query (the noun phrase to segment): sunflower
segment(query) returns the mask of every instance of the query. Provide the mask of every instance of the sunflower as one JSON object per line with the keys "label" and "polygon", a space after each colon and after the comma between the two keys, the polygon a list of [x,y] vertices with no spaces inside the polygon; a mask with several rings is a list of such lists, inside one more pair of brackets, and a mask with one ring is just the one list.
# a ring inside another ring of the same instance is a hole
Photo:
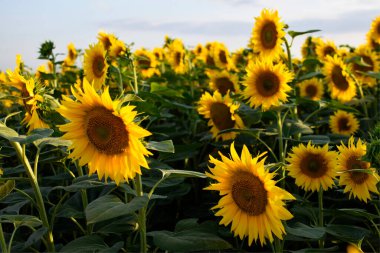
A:
{"label": "sunflower", "polygon": [[207,48],[203,46],[203,45],[199,43],[195,48],[191,51],[194,56],[193,61],[195,64],[198,61],[205,63],[206,63],[208,52]]}
{"label": "sunflower", "polygon": [[110,39],[111,45],[109,48],[109,55],[112,57],[116,57],[125,55],[125,54],[127,50],[126,46],[124,42],[116,38],[112,37]]}
{"label": "sunflower", "polygon": [[64,60],[64,64],[67,66],[71,66],[75,65],[75,62],[77,58],[78,54],[73,43],[69,43],[67,47],[68,51],[68,55],[67,56]]}
{"label": "sunflower", "polygon": [[312,100],[317,101],[321,99],[323,95],[324,87],[323,89],[323,84],[321,80],[317,78],[312,78],[307,80],[306,80],[299,83],[297,85],[300,89],[300,96],[302,97],[306,97]]}
{"label": "sunflower", "polygon": [[354,57],[359,57],[361,61],[364,64],[360,64],[357,62],[353,62],[353,72],[360,83],[364,85],[365,84],[373,88],[376,84],[376,79],[367,75],[363,74],[363,72],[365,73],[369,71],[375,72],[379,72],[380,70],[380,57],[373,51],[368,48],[367,45],[363,45],[356,48],[354,53],[351,55]]}
{"label": "sunflower", "polygon": [[352,113],[347,112],[339,110],[333,114],[335,115],[330,116],[329,123],[332,133],[346,135],[351,135],[355,133],[359,128],[359,122]]}
{"label": "sunflower", "polygon": [[168,46],[167,58],[173,70],[178,74],[184,74],[187,70],[187,66],[185,56],[186,58],[186,54],[184,46],[181,40],[179,39],[174,39]]}
{"label": "sunflower", "polygon": [[213,50],[213,57],[216,67],[220,68],[221,69],[225,69],[230,70],[232,66],[232,61],[227,48],[224,44],[220,43],[215,43]]}
{"label": "sunflower", "polygon": [[316,53],[320,61],[325,61],[327,56],[333,56],[337,54],[338,50],[334,42],[332,41],[326,41],[320,40],[318,44],[316,46]]}
{"label": "sunflower", "polygon": [[159,75],[160,73],[158,69],[157,70],[158,63],[154,54],[143,48],[136,50],[134,54],[136,59],[135,58],[135,63],[137,67],[141,72],[142,76],[145,78],[149,78],[153,76],[155,74]]}
{"label": "sunflower", "polygon": [[235,138],[237,132],[231,132],[219,134],[219,132],[226,129],[235,128],[239,129],[244,128],[244,123],[236,112],[240,105],[238,104],[234,104],[228,93],[224,98],[218,91],[215,91],[212,96],[209,92],[204,93],[200,99],[198,109],[199,114],[203,115],[206,119],[210,119],[207,126],[211,126],[211,132],[214,138],[218,139],[227,140]]}
{"label": "sunflower", "polygon": [[164,49],[159,47],[153,49],[153,53],[157,60],[159,61],[163,61],[164,59],[165,54],[164,53]]}
{"label": "sunflower", "polygon": [[99,42],[102,43],[103,46],[105,50],[109,50],[112,44],[112,40],[116,40],[117,39],[115,35],[113,34],[108,33],[101,31],[99,32],[98,33],[98,37],[97,37]]}
{"label": "sunflower", "polygon": [[317,45],[320,43],[321,39],[319,38],[308,36],[310,37],[307,37],[303,44],[301,48],[301,53],[303,58],[305,59],[309,57],[314,58],[317,56],[316,49]]}
{"label": "sunflower", "polygon": [[252,107],[257,107],[261,105],[264,111],[268,110],[272,105],[276,106],[283,102],[287,102],[287,96],[286,92],[290,91],[291,87],[287,83],[293,79],[293,74],[289,72],[284,64],[280,63],[273,65],[272,61],[265,59],[261,59],[249,63],[246,69],[247,73],[247,77],[243,85],[247,86],[243,92],[244,97],[249,99],[250,105]]}
{"label": "sunflower", "polygon": [[267,57],[271,59],[277,58],[282,50],[281,46],[282,40],[285,36],[284,28],[284,24],[280,20],[277,10],[276,11],[265,9],[263,9],[260,16],[255,18],[255,24],[252,31],[251,42],[250,44],[253,45],[253,52],[259,52],[263,57]]}
{"label": "sunflower", "polygon": [[84,70],[84,74],[89,82],[93,82],[95,90],[99,90],[104,83],[107,75],[107,71],[109,66],[106,59],[106,52],[102,44],[98,43],[95,45],[90,45],[89,49],[85,50],[84,60],[84,64],[83,68]]}
{"label": "sunflower", "polygon": [[210,70],[206,72],[210,80],[210,86],[212,90],[218,90],[223,96],[227,94],[229,90],[230,91],[236,93],[240,92],[240,90],[238,82],[238,76],[227,71],[228,70],[218,71],[214,71]]}
{"label": "sunflower", "polygon": [[309,142],[307,146],[300,144],[299,146],[293,147],[292,152],[286,160],[290,163],[287,168],[291,177],[295,178],[295,184],[307,191],[318,191],[321,186],[323,190],[326,190],[334,185],[334,179],[336,176],[336,160],[337,152],[328,150],[328,144],[322,147],[316,147]]}
{"label": "sunflower", "polygon": [[327,56],[323,70],[326,80],[328,84],[332,99],[337,99],[342,102],[347,102],[351,100],[356,94],[356,88],[355,84],[353,80],[349,75],[350,69],[349,71],[349,66],[344,63],[342,59],[341,59],[336,55],[333,57]]}
{"label": "sunflower", "polygon": [[73,141],[69,149],[73,150],[68,158],[78,159],[80,167],[88,163],[90,175],[97,172],[100,179],[109,177],[118,184],[123,180],[133,179],[136,173],[141,174],[140,165],[148,169],[148,165],[145,157],[151,154],[140,141],[141,138],[151,135],[150,132],[142,128],[133,122],[137,114],[133,106],[122,106],[122,101],[116,100],[112,102],[107,86],[101,95],[97,94],[95,90],[85,78],[83,81],[83,90],[76,91],[72,87],[72,92],[77,101],[73,100],[67,96],[63,96],[62,104],[57,110],[63,117],[67,118],[70,122],[59,127],[60,131],[67,132],[61,138]]}
{"label": "sunflower", "polygon": [[238,71],[238,68],[241,67],[245,67],[247,62],[244,55],[244,49],[242,48],[240,49],[239,49],[233,53],[232,54],[232,62],[234,66],[236,71]]}
{"label": "sunflower", "polygon": [[380,16],[377,17],[377,18],[372,21],[370,30],[369,31],[370,36],[372,40],[378,44],[380,44]]}
{"label": "sunflower", "polygon": [[286,209],[284,201],[296,199],[291,194],[275,185],[276,181],[273,180],[275,173],[269,173],[264,167],[264,162],[266,158],[259,160],[265,153],[253,158],[244,144],[240,158],[232,142],[230,149],[231,160],[219,152],[222,160],[218,160],[210,156],[210,163],[216,166],[210,169],[210,173],[206,172],[206,175],[217,182],[205,188],[207,190],[216,190],[222,196],[217,205],[211,209],[219,209],[214,215],[223,217],[219,223],[227,226],[232,223],[231,230],[242,240],[244,236],[248,236],[248,244],[251,245],[253,241],[259,240],[262,245],[266,243],[266,239],[273,243],[273,234],[281,240],[285,231],[282,221],[293,218],[292,214]]}
{"label": "sunflower", "polygon": [[348,245],[347,243],[346,252],[347,253],[364,253],[361,249],[359,245],[354,245],[356,244],[349,243]]}
{"label": "sunflower", "polygon": [[344,193],[349,192],[349,198],[353,196],[365,202],[370,198],[371,200],[370,191],[374,193],[379,194],[376,185],[379,181],[379,176],[369,162],[363,161],[361,160],[366,153],[366,145],[359,138],[355,146],[353,136],[351,136],[348,142],[348,145],[346,146],[342,143],[338,148],[340,154],[338,158],[338,171],[340,172],[339,181],[339,185],[345,186]]}

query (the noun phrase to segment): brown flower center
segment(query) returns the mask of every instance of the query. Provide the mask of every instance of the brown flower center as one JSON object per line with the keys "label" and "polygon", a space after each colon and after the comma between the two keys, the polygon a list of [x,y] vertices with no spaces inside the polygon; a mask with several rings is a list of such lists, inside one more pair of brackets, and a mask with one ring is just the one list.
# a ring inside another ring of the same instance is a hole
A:
{"label": "brown flower center", "polygon": [[220,77],[222,78],[217,78],[215,81],[216,86],[219,92],[223,95],[225,95],[227,92],[229,90],[234,92],[235,91],[233,83],[228,77]]}
{"label": "brown flower center", "polygon": [[260,35],[261,43],[265,49],[271,49],[275,47],[277,40],[278,33],[276,27],[276,25],[272,22],[268,22],[268,23],[264,25],[261,31],[261,37]]}
{"label": "brown flower center", "polygon": [[334,48],[330,46],[326,46],[323,51],[323,55],[326,57],[328,55],[333,56],[335,54],[335,50]]}
{"label": "brown flower center", "polygon": [[109,38],[110,37],[103,37],[101,40],[105,49],[108,50],[111,46],[112,44]]}
{"label": "brown flower center", "polygon": [[68,53],[68,57],[72,60],[75,60],[76,56],[76,52],[74,50],[70,49]]}
{"label": "brown flower center", "polygon": [[301,172],[307,176],[313,178],[319,178],[324,176],[328,170],[327,163],[323,155],[319,154],[315,154],[310,152],[307,152],[303,158],[301,159],[300,166]]}
{"label": "brown flower center", "polygon": [[22,100],[25,108],[27,112],[31,113],[32,107],[33,106],[27,103],[27,102],[31,100],[32,98],[28,91],[26,87],[26,84],[22,82],[21,85],[22,89],[21,90]]}
{"label": "brown flower center", "polygon": [[105,67],[105,58],[101,55],[96,55],[93,60],[92,67],[93,74],[98,78],[102,77],[104,73]]}
{"label": "brown flower center", "polygon": [[342,117],[338,119],[338,127],[339,131],[347,131],[351,129],[349,122],[349,119],[345,117]]}
{"label": "brown flower center", "polygon": [[336,65],[333,68],[331,75],[332,75],[332,80],[334,84],[335,87],[340,90],[343,91],[347,90],[349,88],[349,84],[345,76],[343,76],[343,71],[341,67]]}
{"label": "brown flower center", "polygon": [[98,151],[105,154],[110,155],[114,155],[119,154],[125,151],[129,144],[129,135],[125,125],[123,121],[120,117],[116,116],[109,110],[103,107],[96,107],[87,113],[85,122],[86,132],[88,138],[91,144],[93,144]]}
{"label": "brown flower center", "polygon": [[309,98],[314,98],[317,94],[318,89],[317,88],[315,85],[307,85],[306,90],[305,88],[306,93]]}
{"label": "brown flower center", "polygon": [[138,60],[138,65],[140,69],[146,69],[150,68],[151,62],[149,58],[143,56],[143,57]]}
{"label": "brown flower center", "polygon": [[215,62],[213,58],[214,57],[212,57],[209,55],[208,54],[206,61],[207,65],[211,66],[215,66]]}
{"label": "brown flower center", "polygon": [[216,102],[211,105],[210,112],[211,119],[218,130],[223,130],[231,128],[235,125],[235,121],[231,119],[231,117],[230,108],[226,105],[224,103]]}
{"label": "brown flower center", "polygon": [[252,216],[257,216],[265,212],[267,203],[268,203],[267,197],[267,192],[262,181],[256,176],[248,172],[244,171],[238,171],[233,175],[232,182],[232,197],[237,206],[243,211],[248,214]]}
{"label": "brown flower center", "polygon": [[182,58],[182,53],[180,52],[176,52],[175,55],[174,60],[175,66],[179,66],[181,62]]}
{"label": "brown flower center", "polygon": [[380,21],[377,25],[377,29],[376,29],[378,34],[380,34]]}
{"label": "brown flower center", "polygon": [[[347,164],[348,170],[357,170],[361,169],[365,170],[370,168],[370,163],[363,161],[359,160],[359,157],[355,156],[351,156],[347,161]],[[355,182],[357,184],[363,184],[369,176],[369,174],[365,172],[355,171],[349,171],[350,176],[351,180]]]}
{"label": "brown flower center", "polygon": [[257,83],[255,84],[258,92],[261,96],[267,97],[271,97],[272,96],[278,92],[280,88],[280,81],[277,75],[271,71],[261,72],[257,79]]}
{"label": "brown flower center", "polygon": [[223,50],[221,50],[218,55],[220,60],[223,64],[227,64],[228,63],[227,60],[226,52]]}

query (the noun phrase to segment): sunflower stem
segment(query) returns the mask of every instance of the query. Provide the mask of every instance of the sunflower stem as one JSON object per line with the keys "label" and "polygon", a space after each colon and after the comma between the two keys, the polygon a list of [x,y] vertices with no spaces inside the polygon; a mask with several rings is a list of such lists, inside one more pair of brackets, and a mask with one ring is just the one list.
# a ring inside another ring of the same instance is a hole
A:
{"label": "sunflower stem", "polygon": [[[319,215],[318,224],[320,228],[324,227],[323,212],[323,190],[321,185],[320,188],[318,192],[318,197],[319,209]],[[325,240],[321,239],[319,241],[319,248],[324,248],[324,241]]]}
{"label": "sunflower stem", "polygon": [[38,172],[38,164],[40,152],[40,148],[38,148],[37,151],[35,158],[34,164],[34,168],[33,169],[35,177],[37,178]]}
{"label": "sunflower stem", "polygon": [[285,43],[288,59],[288,66],[290,71],[293,71],[293,66],[291,54],[290,50],[290,46],[286,38],[285,37],[283,38]]}
{"label": "sunflower stem", "polygon": [[[280,161],[283,165],[285,162],[284,150],[283,137],[283,124],[280,111],[277,111],[277,117],[278,131],[279,149],[279,155]],[[285,178],[285,169],[286,168],[282,167],[282,178]],[[285,180],[282,180],[281,185],[284,190],[285,188]]]}
{"label": "sunflower stem", "polygon": [[[139,210],[138,219],[140,234],[140,252],[145,253],[147,252],[147,248],[146,231],[146,207],[143,207]],[[137,174],[135,178],[135,189],[138,197],[139,196],[143,196],[142,182],[141,175],[139,174]]]}
{"label": "sunflower stem", "polygon": [[138,92],[138,84],[137,75],[136,66],[134,62],[134,60],[132,60],[133,73],[134,77],[134,92],[137,96]]}
{"label": "sunflower stem", "polygon": [[363,90],[361,85],[357,85],[358,87],[361,98],[362,100],[363,98],[363,104],[362,102],[364,112],[367,119],[369,117],[368,112],[367,106],[365,101],[364,100],[365,97],[364,96]]}
{"label": "sunflower stem", "polygon": [[[87,191],[84,189],[81,190],[81,195],[83,207],[84,212],[88,204],[88,200]],[[76,164],[75,162],[78,171],[78,175],[81,177],[84,176],[83,170],[81,165],[80,167],[78,160],[77,162],[76,160]],[[91,224],[87,226],[86,234],[89,235],[91,235],[93,228],[93,224]]]}
{"label": "sunflower stem", "polygon": [[27,157],[26,156],[24,152],[24,150],[18,142],[14,142],[10,141],[10,143],[15,150],[19,159],[22,163],[26,170],[26,172],[29,178],[33,188],[40,217],[44,226],[48,229],[46,237],[47,243],[47,251],[50,252],[55,252],[54,240],[53,239],[53,234],[48,220],[47,215],[38,181],[36,177],[33,172],[32,168]]}
{"label": "sunflower stem", "polygon": [[3,231],[1,222],[0,225],[0,243],[2,251],[3,252],[7,253],[7,247]]}

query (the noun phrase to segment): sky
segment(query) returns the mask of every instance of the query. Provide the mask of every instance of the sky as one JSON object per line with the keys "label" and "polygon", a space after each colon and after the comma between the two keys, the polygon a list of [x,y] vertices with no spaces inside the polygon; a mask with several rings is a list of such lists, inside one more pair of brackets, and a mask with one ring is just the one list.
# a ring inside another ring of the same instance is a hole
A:
{"label": "sky", "polygon": [[[163,45],[165,35],[174,38],[181,38],[187,47],[193,47],[200,43],[204,44],[209,41],[221,41],[232,51],[246,46],[251,35],[255,17],[259,16],[262,9],[266,8],[278,10],[281,20],[289,26],[289,30],[300,31],[315,29],[322,30],[313,35],[326,39],[332,40],[337,44],[348,44],[356,46],[365,42],[365,35],[369,29],[372,21],[380,14],[380,0],[221,0],[68,0],[63,1],[41,0],[0,0],[1,9],[0,22],[2,26],[0,38],[0,70],[14,69],[16,55],[20,53],[26,65],[34,69],[45,61],[38,59],[38,50],[42,42],[49,40],[53,41],[56,46],[55,53],[67,54],[67,46],[71,41],[76,48],[85,49],[91,44],[97,42],[97,32],[102,31],[113,33],[127,44],[134,43],[133,50],[143,47],[150,49]],[[292,53],[296,56],[300,56],[300,48],[307,35],[296,38],[292,48]],[[66,56],[60,55],[57,60],[61,60]]]}

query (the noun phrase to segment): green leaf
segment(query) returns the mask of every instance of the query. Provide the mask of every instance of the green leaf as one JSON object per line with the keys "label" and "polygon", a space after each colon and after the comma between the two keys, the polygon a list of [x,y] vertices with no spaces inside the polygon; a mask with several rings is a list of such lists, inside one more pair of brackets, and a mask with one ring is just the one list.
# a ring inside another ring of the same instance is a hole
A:
{"label": "green leaf", "polygon": [[362,72],[362,74],[368,76],[372,77],[376,79],[380,79],[380,72],[374,72],[370,71],[368,72]]}
{"label": "green leaf", "polygon": [[16,131],[8,127],[2,123],[0,121],[0,136],[8,140],[10,140],[12,138],[18,137],[19,135]]}
{"label": "green leaf", "polygon": [[15,181],[13,180],[7,180],[6,182],[0,185],[0,200],[7,196],[12,192],[15,187]]}
{"label": "green leaf", "polygon": [[174,97],[183,98],[182,94],[176,90],[172,89],[166,87],[161,85],[161,84],[153,82],[152,84],[151,82],[151,92],[157,94],[169,97]]}
{"label": "green leaf", "polygon": [[46,234],[47,230],[47,228],[46,227],[42,227],[32,233],[28,238],[24,245],[24,249],[25,249],[31,246],[35,243],[42,239],[42,237]]}
{"label": "green leaf", "polygon": [[309,30],[301,32],[294,31],[290,30],[288,32],[289,36],[292,36],[290,37],[294,38],[298,36],[306,34],[313,33],[321,31],[322,30],[316,29],[312,29],[314,30]]}
{"label": "green leaf", "polygon": [[165,231],[153,231],[146,234],[153,237],[154,244],[162,250],[187,252],[190,251],[222,250],[233,247],[227,242],[216,235],[211,233],[194,230],[184,230],[177,232],[172,232],[163,230]]}
{"label": "green leaf", "polygon": [[326,103],[322,101],[320,102],[322,107],[328,107],[329,109],[338,110],[343,110],[357,114],[361,114],[359,113],[361,112],[351,106],[347,105],[345,105],[339,102],[339,101],[332,100]]}
{"label": "green leaf", "polygon": [[351,216],[364,217],[368,219],[369,220],[377,219],[380,217],[377,215],[369,213],[365,210],[364,209],[350,208],[342,208],[337,210]]}
{"label": "green leaf", "polygon": [[339,246],[334,246],[332,247],[320,249],[316,248],[307,248],[295,251],[291,251],[289,252],[296,253],[318,253],[333,252],[337,252],[338,249],[339,251]]}
{"label": "green leaf", "polygon": [[285,136],[287,137],[301,133],[302,134],[312,134],[313,132],[313,130],[306,124],[299,120],[299,121],[290,120],[286,120],[284,123],[284,127],[283,131],[286,135]]}
{"label": "green leaf", "polygon": [[17,226],[23,226],[36,227],[42,225],[42,224],[41,220],[34,216],[28,215],[0,215],[0,222],[3,223],[12,223],[16,225]]}
{"label": "green leaf", "polygon": [[70,242],[63,247],[61,248],[60,252],[80,253],[89,252],[96,252],[100,250],[104,250],[109,248],[104,242],[102,238],[100,236],[96,235],[90,235],[88,236],[84,236],[76,239]]}
{"label": "green leaf", "polygon": [[259,123],[262,117],[262,113],[261,110],[257,109],[254,109],[244,104],[241,104],[238,110],[238,113],[247,127],[251,126],[251,125]]}
{"label": "green leaf", "polygon": [[47,145],[51,145],[56,147],[61,146],[66,146],[66,147],[70,146],[72,142],[68,140],[64,140],[60,138],[56,137],[48,137],[46,138],[39,139],[35,141],[34,140],[34,144],[40,149],[41,149]]}
{"label": "green leaf", "polygon": [[167,176],[168,177],[192,177],[207,178],[207,176],[203,173],[198,172],[194,171],[182,170],[176,170],[172,169],[174,170],[161,170],[163,174]]}
{"label": "green leaf", "polygon": [[117,217],[133,213],[138,210],[147,205],[149,200],[147,196],[135,197],[128,203],[124,203],[117,197],[113,195],[107,195],[100,197],[89,204],[86,208],[85,213],[87,221],[87,224],[91,224],[111,219]]}
{"label": "green leaf", "polygon": [[303,142],[307,142],[311,141],[312,144],[326,144],[330,142],[330,138],[328,136],[322,135],[304,135],[306,136],[301,136],[300,141]]}
{"label": "green leaf", "polygon": [[20,135],[16,137],[13,137],[9,138],[9,140],[14,142],[18,142],[21,144],[26,144],[31,143],[37,140],[48,137],[49,136],[54,132],[54,130],[45,128],[40,128],[38,129],[34,129],[34,130],[30,132],[30,134],[26,136],[24,135]]}
{"label": "green leaf", "polygon": [[343,240],[343,241],[356,243],[363,239],[363,238],[371,233],[371,231],[361,227],[350,225],[337,225],[331,224],[326,227],[326,232],[331,235],[335,237],[339,240]]}
{"label": "green leaf", "polygon": [[159,142],[151,141],[146,144],[146,148],[149,149],[158,151],[162,152],[173,153],[175,152],[174,146],[172,140],[166,140]]}
{"label": "green leaf", "polygon": [[299,82],[305,80],[315,77],[323,77],[322,73],[318,72],[310,72],[308,73],[303,75],[299,77],[298,76],[298,80]]}
{"label": "green leaf", "polygon": [[287,226],[286,225],[286,229],[287,233],[300,237],[308,238],[317,240],[322,238],[325,234],[325,229],[320,227],[311,227],[306,225],[302,223],[297,222],[293,227]]}

